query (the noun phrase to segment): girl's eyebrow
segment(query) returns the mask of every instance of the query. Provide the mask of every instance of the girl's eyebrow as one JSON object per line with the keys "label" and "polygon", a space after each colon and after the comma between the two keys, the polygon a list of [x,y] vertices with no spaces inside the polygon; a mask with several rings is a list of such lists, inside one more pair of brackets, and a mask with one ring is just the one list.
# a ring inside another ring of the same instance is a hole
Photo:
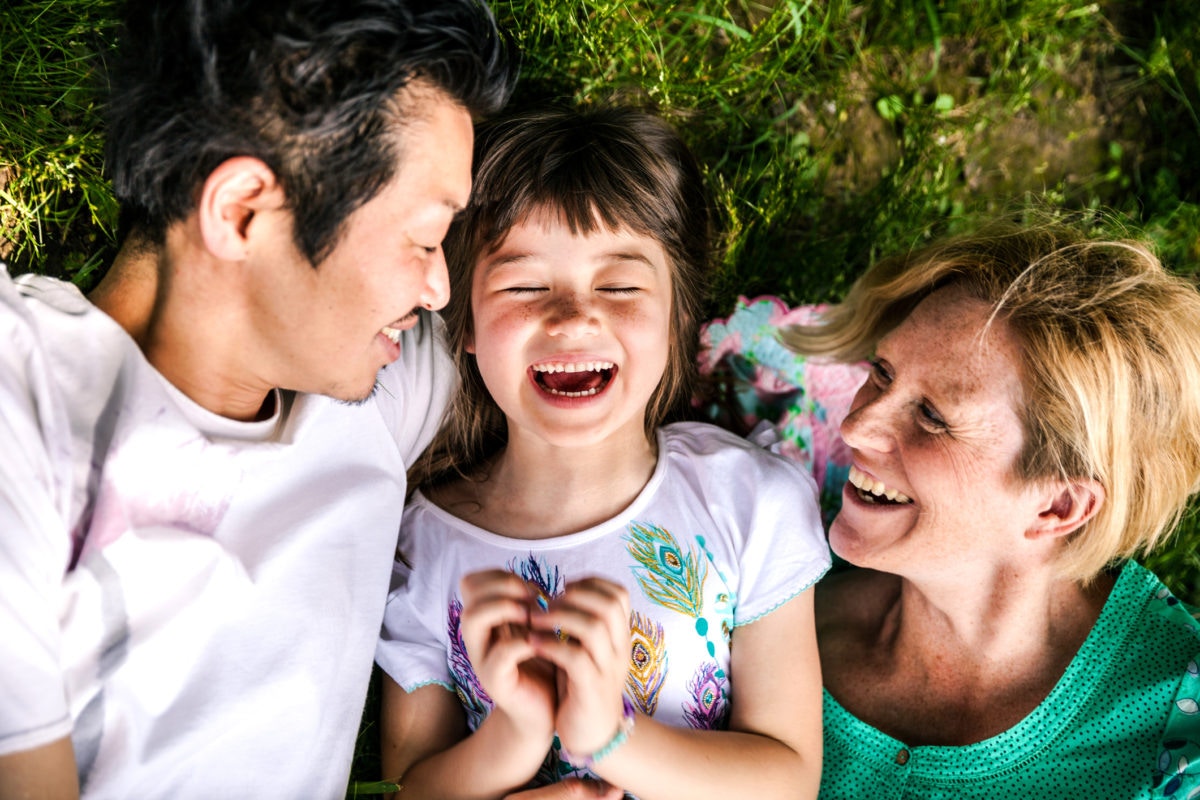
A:
{"label": "girl's eyebrow", "polygon": [[[594,260],[599,262],[610,261],[632,262],[644,266],[652,271],[657,271],[657,267],[649,257],[639,251],[623,249],[603,252],[597,255]],[[501,252],[495,255],[485,257],[482,261],[480,268],[483,272],[488,273],[501,268],[535,258],[534,254],[522,251],[507,253]]]}
{"label": "girl's eyebrow", "polygon": [[618,250],[601,254],[600,259],[605,260],[632,261],[642,264],[652,270],[656,270],[657,268],[653,261],[640,251]]}
{"label": "girl's eyebrow", "polygon": [[513,252],[484,257],[479,267],[484,273],[488,273],[500,268],[525,261],[531,258],[531,254],[526,252]]}

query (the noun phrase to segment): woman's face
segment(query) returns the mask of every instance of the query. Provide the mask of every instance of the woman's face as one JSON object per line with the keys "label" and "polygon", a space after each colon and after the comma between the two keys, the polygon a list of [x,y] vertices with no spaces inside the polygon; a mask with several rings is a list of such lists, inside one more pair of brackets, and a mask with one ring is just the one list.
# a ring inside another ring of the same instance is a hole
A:
{"label": "woman's face", "polygon": [[997,318],[985,332],[990,307],[951,286],[924,299],[906,320],[879,342],[871,374],[857,393],[841,431],[852,452],[851,478],[843,492],[843,508],[830,529],[832,550],[853,564],[911,577],[954,570],[967,577],[974,566],[993,568],[1019,557],[1018,543],[1041,512],[1038,492],[1018,482],[1013,473],[1024,439],[1018,413],[1023,399],[1018,340],[1004,321]]}

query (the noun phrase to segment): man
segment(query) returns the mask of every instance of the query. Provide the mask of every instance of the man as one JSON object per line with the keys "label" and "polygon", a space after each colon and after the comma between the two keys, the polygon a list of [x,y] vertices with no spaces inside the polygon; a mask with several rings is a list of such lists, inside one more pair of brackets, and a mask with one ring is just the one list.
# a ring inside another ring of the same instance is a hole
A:
{"label": "man", "polygon": [[36,276],[0,282],[0,503],[0,797],[341,797],[344,792],[382,612],[405,489],[405,467],[436,429],[452,378],[428,312],[446,303],[448,276],[439,244],[455,212],[469,200],[472,115],[494,112],[507,98],[512,79],[491,16],[477,0],[196,0],[186,3],[130,2],[109,112],[109,164],[127,233],[116,262],[89,302],[70,286]]}

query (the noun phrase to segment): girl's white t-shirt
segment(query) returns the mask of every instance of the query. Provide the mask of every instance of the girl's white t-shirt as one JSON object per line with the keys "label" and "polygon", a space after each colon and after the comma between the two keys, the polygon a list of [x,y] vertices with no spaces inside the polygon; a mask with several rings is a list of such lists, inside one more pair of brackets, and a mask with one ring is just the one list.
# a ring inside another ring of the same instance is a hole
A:
{"label": "girl's white t-shirt", "polygon": [[[566,583],[597,575],[628,587],[631,600],[630,667],[625,694],[638,710],[673,725],[709,729],[725,727],[730,707],[730,641],[737,627],[753,623],[813,585],[831,565],[819,515],[815,482],[798,464],[768,452],[720,428],[705,423],[675,423],[658,432],[659,459],[653,475],[638,497],[619,515],[590,529],[552,539],[528,540],[497,535],[453,516],[418,493],[406,509],[376,661],[406,691],[436,683],[458,694],[473,730],[492,706],[474,674],[459,633],[461,576],[484,569],[505,568],[523,577],[548,599],[562,592]],[[582,772],[563,761],[554,747],[536,784]]]}

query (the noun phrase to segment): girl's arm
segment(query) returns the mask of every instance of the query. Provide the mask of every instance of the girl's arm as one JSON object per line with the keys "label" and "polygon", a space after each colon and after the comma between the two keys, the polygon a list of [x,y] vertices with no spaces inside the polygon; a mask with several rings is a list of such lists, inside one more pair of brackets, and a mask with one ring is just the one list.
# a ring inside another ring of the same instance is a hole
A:
{"label": "girl's arm", "polygon": [[503,800],[622,800],[624,792],[618,788],[601,782],[573,779],[569,779],[552,785],[508,795]]}
{"label": "girl's arm", "polygon": [[478,679],[495,706],[475,732],[468,735],[464,714],[456,695],[439,685],[424,686],[408,693],[390,679],[384,681],[381,756],[386,779],[399,779],[405,800],[424,797],[495,800],[529,782],[549,751],[553,735],[554,682],[553,667],[536,658],[528,641],[528,588],[510,572],[494,571],[467,576],[462,583],[463,602],[462,635]]}
{"label": "girl's arm", "polygon": [[[645,800],[666,800],[670,798],[815,798],[819,786],[822,750],[821,715],[821,679],[816,641],[811,588],[766,616],[735,630],[731,650],[732,711],[729,731],[702,731],[672,727],[640,715],[629,738],[591,768],[596,774]],[[611,652],[628,664],[628,628],[620,629],[608,620],[619,606],[616,600],[601,601],[592,592],[585,602],[576,601],[569,609],[553,609],[544,622],[534,616],[534,627],[558,626],[572,635],[572,641],[539,634],[535,639],[539,652],[561,668],[558,732],[565,748],[581,756],[603,747],[620,725],[620,697],[613,695]]]}

